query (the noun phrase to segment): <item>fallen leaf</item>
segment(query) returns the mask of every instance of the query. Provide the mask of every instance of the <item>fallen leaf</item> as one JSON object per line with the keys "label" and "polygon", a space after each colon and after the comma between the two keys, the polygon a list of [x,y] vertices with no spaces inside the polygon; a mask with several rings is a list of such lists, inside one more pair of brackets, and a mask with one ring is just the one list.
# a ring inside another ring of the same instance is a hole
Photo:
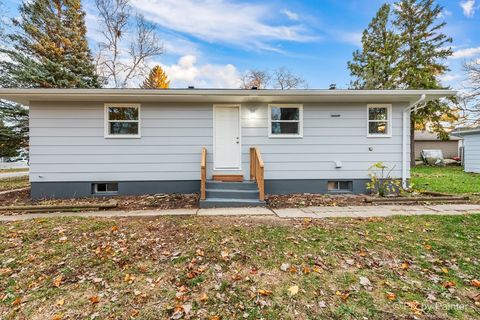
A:
{"label": "fallen leaf", "polygon": [[204,251],[201,249],[197,249],[196,251],[196,255],[199,256],[203,257],[204,255]]}
{"label": "fallen leaf", "polygon": [[396,300],[396,296],[395,293],[393,293],[389,292],[388,294],[387,292],[387,299],[391,301],[392,301]]}
{"label": "fallen leaf", "polygon": [[221,251],[221,258],[226,261],[227,260],[229,259],[229,253],[226,251]]}
{"label": "fallen leaf", "polygon": [[471,281],[471,285],[475,287],[480,288],[480,281],[476,279],[475,279]]}
{"label": "fallen leaf", "polygon": [[406,270],[410,268],[410,264],[409,263],[405,261],[405,262],[402,263],[401,268],[404,270]]}
{"label": "fallen leaf", "polygon": [[296,285],[289,287],[288,290],[290,296],[293,296],[297,294],[299,290],[299,287]]}
{"label": "fallen leaf", "polygon": [[92,303],[90,304],[95,304],[99,303],[100,299],[97,295],[94,295],[88,298],[88,300]]}
{"label": "fallen leaf", "polygon": [[264,289],[259,289],[258,292],[260,295],[267,296],[272,295],[272,291],[271,291]]}
{"label": "fallen leaf", "polygon": [[424,246],[426,250],[431,250],[432,248],[432,246],[427,244]]}
{"label": "fallen leaf", "polygon": [[60,299],[56,301],[56,305],[59,306],[63,306],[65,301],[64,299]]}
{"label": "fallen leaf", "polygon": [[443,283],[443,287],[448,288],[446,289],[453,287],[457,286],[456,285],[456,283],[452,281],[448,281],[448,282]]}
{"label": "fallen leaf", "polygon": [[208,295],[205,293],[201,294],[201,295],[199,299],[200,301],[204,302],[208,300]]}
{"label": "fallen leaf", "polygon": [[347,291],[341,292],[337,290],[337,291],[334,293],[338,296],[344,301],[348,300],[349,296],[350,296],[350,292]]}
{"label": "fallen leaf", "polygon": [[405,303],[412,311],[413,312],[417,315],[421,315],[421,312],[422,314],[420,307],[422,306],[416,301],[410,301]]}
{"label": "fallen leaf", "polygon": [[17,297],[11,304],[12,306],[16,306],[21,304],[22,299],[19,297]]}
{"label": "fallen leaf", "polygon": [[59,287],[61,285],[62,279],[63,278],[62,275],[57,276],[53,281],[53,285],[56,287]]}
{"label": "fallen leaf", "polygon": [[220,320],[220,317],[218,316],[213,316],[208,319],[210,320]]}
{"label": "fallen leaf", "polygon": [[120,229],[116,226],[112,226],[111,228],[111,232],[113,233],[118,231]]}
{"label": "fallen leaf", "polygon": [[365,277],[362,276],[358,279],[360,280],[360,284],[365,287],[372,287],[372,285],[369,279]]}
{"label": "fallen leaf", "polygon": [[62,316],[57,314],[55,314],[54,316],[53,314],[52,320],[62,320]]}
{"label": "fallen leaf", "polygon": [[449,272],[447,268],[443,267],[442,269],[441,267],[442,272],[446,274],[450,273]]}
{"label": "fallen leaf", "polygon": [[285,272],[289,270],[290,266],[290,264],[286,263],[282,263],[281,267],[280,265],[280,270]]}

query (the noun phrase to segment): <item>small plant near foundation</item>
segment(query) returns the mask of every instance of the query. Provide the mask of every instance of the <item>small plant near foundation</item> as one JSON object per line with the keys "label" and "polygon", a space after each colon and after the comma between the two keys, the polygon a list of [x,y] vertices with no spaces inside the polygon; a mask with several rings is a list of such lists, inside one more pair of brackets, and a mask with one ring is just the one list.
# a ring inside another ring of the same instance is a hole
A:
{"label": "small plant near foundation", "polygon": [[401,185],[401,181],[391,176],[391,174],[395,167],[390,168],[381,162],[377,162],[372,165],[369,169],[370,181],[366,185],[368,190],[373,194],[378,194],[381,198],[389,195],[398,194],[402,189]]}

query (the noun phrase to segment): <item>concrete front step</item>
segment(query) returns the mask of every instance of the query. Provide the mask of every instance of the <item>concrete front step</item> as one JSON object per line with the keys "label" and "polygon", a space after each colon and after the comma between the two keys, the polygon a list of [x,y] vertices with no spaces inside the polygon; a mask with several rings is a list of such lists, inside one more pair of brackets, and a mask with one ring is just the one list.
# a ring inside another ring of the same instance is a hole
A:
{"label": "concrete front step", "polygon": [[256,190],[244,190],[224,189],[206,189],[206,193],[207,199],[210,198],[233,199],[247,199],[258,200],[259,198],[259,193],[258,189]]}
{"label": "concrete front step", "polygon": [[263,207],[266,205],[265,201],[261,201],[257,199],[243,199],[213,198],[208,198],[205,200],[200,200],[200,208],[224,208],[247,207]]}
{"label": "concrete front step", "polygon": [[206,184],[207,189],[211,189],[242,190],[258,190],[258,188],[255,182],[248,181],[240,182],[224,182],[208,180]]}

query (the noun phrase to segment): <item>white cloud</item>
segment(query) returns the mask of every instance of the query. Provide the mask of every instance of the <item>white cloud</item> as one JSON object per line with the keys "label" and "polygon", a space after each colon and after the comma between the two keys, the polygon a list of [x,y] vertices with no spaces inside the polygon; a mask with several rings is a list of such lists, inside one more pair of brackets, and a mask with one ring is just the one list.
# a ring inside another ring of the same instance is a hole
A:
{"label": "white cloud", "polygon": [[474,48],[470,48],[462,49],[455,51],[454,52],[452,56],[453,59],[457,59],[470,57],[475,56],[480,54],[480,47],[476,47]]}
{"label": "white cloud", "polygon": [[282,10],[282,13],[287,16],[289,20],[295,21],[299,20],[299,16],[298,14],[287,9]]}
{"label": "white cloud", "polygon": [[460,6],[462,7],[464,15],[465,15],[468,17],[473,17],[475,13],[476,8],[475,5],[475,0],[465,0],[467,1],[462,1],[460,2]]}
{"label": "white cloud", "polygon": [[341,42],[347,43],[350,44],[357,46],[361,46],[362,34],[362,32],[339,32],[338,34],[334,34],[335,38]]}
{"label": "white cloud", "polygon": [[[171,87],[187,87],[192,85],[198,88],[238,88],[240,84],[240,73],[234,65],[230,64],[223,65],[213,64],[209,64],[199,65],[197,62],[197,57],[193,55],[187,55],[180,58],[177,63],[170,65],[162,65],[168,77],[171,81]],[[156,63],[152,63],[153,66]]]}
{"label": "white cloud", "polygon": [[303,42],[310,41],[316,38],[307,34],[306,28],[300,24],[292,25],[272,25],[265,21],[272,14],[272,8],[265,5],[246,3],[237,3],[230,0],[132,0],[131,4],[149,20],[165,28],[190,35],[208,42],[224,43],[251,49],[258,49],[279,51],[271,43],[275,41],[290,41]]}

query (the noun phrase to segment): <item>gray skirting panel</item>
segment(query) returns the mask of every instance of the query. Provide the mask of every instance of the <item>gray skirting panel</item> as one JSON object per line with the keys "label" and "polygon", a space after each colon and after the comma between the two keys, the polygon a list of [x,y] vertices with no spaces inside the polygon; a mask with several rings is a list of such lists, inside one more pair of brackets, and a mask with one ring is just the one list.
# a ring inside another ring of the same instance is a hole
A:
{"label": "gray skirting panel", "polygon": [[[352,193],[359,194],[367,192],[365,185],[369,180],[367,179],[328,179],[302,180],[265,180],[265,190],[267,194],[315,193],[328,193],[327,185],[330,180],[352,181]],[[118,195],[136,195],[147,194],[170,193],[192,193],[199,192],[200,184],[200,180],[189,180],[185,181],[118,181]],[[69,198],[95,196],[92,192],[92,184],[95,182],[31,182],[31,195],[33,199],[52,198]],[[104,181],[97,181],[101,183]]]}

